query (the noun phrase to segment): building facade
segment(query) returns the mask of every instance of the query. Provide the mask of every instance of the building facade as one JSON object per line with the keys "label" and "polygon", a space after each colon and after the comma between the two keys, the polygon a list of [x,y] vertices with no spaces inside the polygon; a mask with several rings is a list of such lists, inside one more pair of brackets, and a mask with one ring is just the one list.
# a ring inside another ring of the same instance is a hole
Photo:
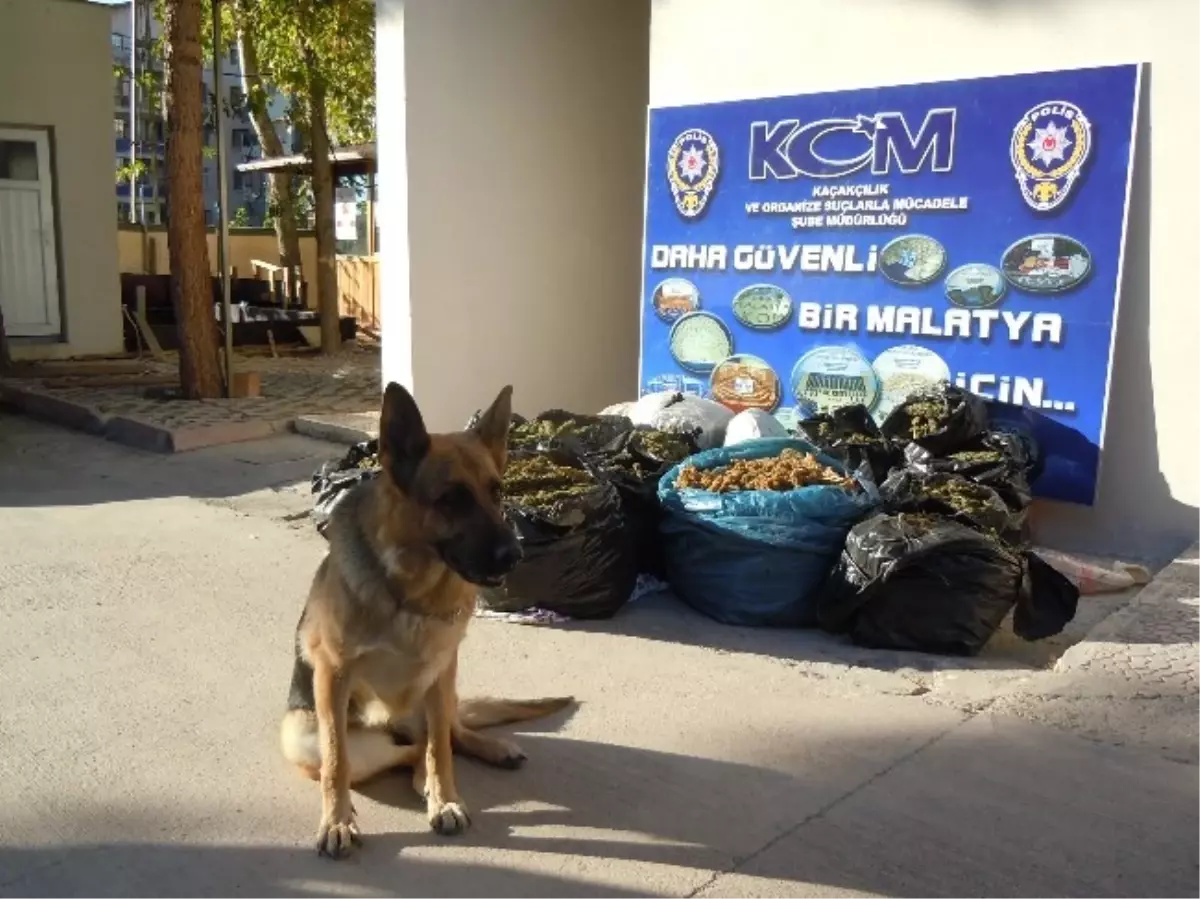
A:
{"label": "building facade", "polygon": [[[637,395],[647,108],[1128,62],[1148,63],[1141,101],[1119,317],[1098,499],[1092,508],[1040,501],[1035,508],[1034,536],[1051,544],[1107,554],[1169,559],[1196,539],[1200,488],[1195,452],[1200,423],[1193,397],[1197,376],[1197,305],[1192,297],[1195,248],[1200,232],[1195,206],[1198,85],[1196,44],[1200,7],[1195,0],[1061,0],[1045,22],[1046,7],[1027,0],[993,3],[934,0],[916,5],[874,0],[840,4],[811,0],[649,0],[602,4],[573,0],[377,0],[377,124],[381,195],[381,292],[384,377],[415,388],[430,426],[454,428],[503,384],[514,384],[517,409],[527,415],[548,407],[591,411]],[[455,313],[445,312],[446,272],[454,272]]]}
{"label": "building facade", "polygon": [[[148,66],[158,80],[162,77],[164,61],[150,46],[163,36],[163,26],[154,16],[151,0],[131,0],[110,7],[112,20],[114,169],[118,176],[116,186],[117,217],[120,222],[142,222],[149,225],[165,224],[168,203],[165,160],[166,121],[161,97],[134,85],[131,70],[135,46],[137,72],[145,72]],[[266,179],[261,175],[239,173],[236,164],[261,157],[262,151],[244,101],[243,69],[236,44],[228,46],[222,56],[223,94],[220,100],[230,114],[225,118],[228,155],[225,168],[231,221],[248,226],[261,226],[268,215]],[[204,161],[203,182],[207,223],[217,223],[219,187],[215,124],[215,76],[211,65],[205,67],[203,75],[206,115],[206,146],[210,148]],[[285,150],[291,152],[293,136],[287,117],[287,98],[271,89],[267,108]],[[139,162],[136,186],[127,177],[134,159]],[[137,111],[131,109],[136,92]]]}
{"label": "building facade", "polygon": [[119,352],[123,347],[117,252],[117,224],[113,214],[112,171],[113,151],[109,129],[110,61],[107,45],[108,15],[104,7],[75,0],[0,0],[0,118],[0,304],[12,354],[17,359],[38,359]]}

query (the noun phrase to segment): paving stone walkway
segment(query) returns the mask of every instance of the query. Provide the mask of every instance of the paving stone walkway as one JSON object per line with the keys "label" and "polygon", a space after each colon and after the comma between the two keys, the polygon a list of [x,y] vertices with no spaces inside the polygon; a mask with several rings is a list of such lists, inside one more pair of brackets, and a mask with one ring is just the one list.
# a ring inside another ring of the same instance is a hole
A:
{"label": "paving stone walkway", "polygon": [[338,413],[360,413],[379,409],[380,396],[379,352],[373,348],[347,349],[337,357],[235,357],[234,371],[254,371],[261,375],[261,397],[191,401],[153,398],[146,393],[178,370],[174,361],[145,361],[139,374],[119,378],[128,382],[113,386],[111,376],[103,387],[88,384],[89,378],[0,378],[0,400],[31,415],[83,430],[127,444],[160,451],[179,451],[210,445],[262,438],[289,428],[299,416]]}
{"label": "paving stone walkway", "polygon": [[1195,545],[1163,570],[1125,607],[1105,619],[1090,632],[1087,639],[1065,651],[1051,672],[996,704],[995,710],[1015,714],[1041,723],[1068,728],[1101,741],[1131,745],[1149,745],[1178,760],[1195,764],[1200,744],[1200,554]]}

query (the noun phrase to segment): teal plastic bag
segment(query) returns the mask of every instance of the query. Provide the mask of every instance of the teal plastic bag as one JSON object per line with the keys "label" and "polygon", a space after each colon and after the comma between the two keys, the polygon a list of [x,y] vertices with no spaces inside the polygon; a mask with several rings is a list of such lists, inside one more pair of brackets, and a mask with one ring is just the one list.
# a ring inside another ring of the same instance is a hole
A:
{"label": "teal plastic bag", "polygon": [[810,486],[788,491],[737,491],[724,494],[674,486],[684,464],[704,470],[728,465],[738,459],[774,458],[788,448],[815,455],[824,464],[844,474],[846,468],[805,441],[791,438],[765,438],[697,453],[667,472],[658,485],[663,514],[659,527],[665,559],[667,580],[677,596],[699,611],[723,623],[746,626],[804,627],[816,625],[816,593],[843,548],[849,529],[878,506],[878,492],[872,483],[860,480],[857,492],[834,486]]}

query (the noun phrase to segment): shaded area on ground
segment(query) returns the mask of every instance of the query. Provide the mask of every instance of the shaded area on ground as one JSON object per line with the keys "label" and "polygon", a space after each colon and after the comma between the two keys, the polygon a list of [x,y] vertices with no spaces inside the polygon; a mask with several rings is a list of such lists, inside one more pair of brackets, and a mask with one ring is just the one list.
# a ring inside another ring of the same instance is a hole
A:
{"label": "shaded area on ground", "polygon": [[[1197,892],[1197,769],[1030,726],[984,717],[961,724],[929,721],[893,732],[885,724],[844,736],[842,761],[827,753],[838,735],[817,725],[815,739],[786,731],[770,746],[754,733],[718,734],[717,745],[682,753],[587,740],[525,735],[531,766],[517,775],[460,765],[463,792],[473,801],[477,826],[459,841],[430,834],[402,776],[377,781],[374,801],[358,800],[366,840],[358,858],[343,864],[317,858],[301,823],[314,825],[319,800],[314,786],[284,781],[284,796],[244,795],[237,808],[195,802],[173,809],[170,797],[159,796],[138,809],[87,802],[58,804],[69,821],[6,809],[0,852],[0,893],[7,895],[197,895],[625,895],[825,895],[1188,896]],[[396,790],[398,811],[377,799]],[[732,748],[742,760],[717,757]],[[71,835],[53,846],[62,828]]]}
{"label": "shaded area on ground", "polygon": [[[290,672],[293,627],[324,542],[307,526],[292,530],[247,509],[246,485],[277,482],[298,437],[263,442],[248,457],[230,457],[236,447],[166,460],[145,479],[141,455],[116,447],[90,454],[69,434],[61,446],[48,441],[37,465],[0,469],[0,604],[7,615],[0,636],[0,894],[183,894],[658,895],[996,894],[1194,896],[1197,889],[1197,769],[1143,750],[1110,747],[1068,733],[936,703],[943,687],[916,693],[909,673],[805,657],[813,635],[738,630],[742,648],[716,649],[716,635],[732,631],[676,608],[658,607],[655,640],[629,637],[647,624],[637,603],[604,628],[539,629],[476,621],[463,649],[461,693],[518,697],[574,693],[582,702],[574,716],[548,719],[518,736],[531,760],[520,772],[500,772],[463,761],[457,778],[476,825],[463,841],[432,836],[404,775],[373,783],[356,802],[367,841],[362,857],[343,866],[317,859],[311,845],[319,811],[319,793],[278,758],[277,730]],[[955,670],[946,686],[993,701],[998,686],[985,672]],[[112,500],[71,501],[89,466],[107,473]],[[752,640],[797,640],[776,659],[749,651]],[[680,640],[668,640],[672,614]],[[123,489],[140,501],[115,501]]]}
{"label": "shaded area on ground", "polygon": [[324,442],[291,434],[281,434],[266,440],[200,449],[186,454],[170,455],[137,450],[0,410],[0,508],[90,505],[171,497],[228,498],[270,488],[291,488],[299,482],[306,484],[317,466],[338,454],[338,449]]}

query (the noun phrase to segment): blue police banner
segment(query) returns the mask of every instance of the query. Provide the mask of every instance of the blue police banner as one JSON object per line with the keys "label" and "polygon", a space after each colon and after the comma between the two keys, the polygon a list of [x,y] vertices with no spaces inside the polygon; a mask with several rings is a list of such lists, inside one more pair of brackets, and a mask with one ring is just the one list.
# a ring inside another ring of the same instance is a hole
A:
{"label": "blue police banner", "polygon": [[711,398],[737,411],[758,407],[787,424],[839,406],[864,403],[878,422],[914,391],[939,382],[951,382],[993,400],[996,416],[1032,427],[1046,464],[1034,491],[1040,496],[1084,504],[1095,501],[1115,333],[1141,65],[1123,65],[650,110],[640,358],[640,391],[675,390]]}

